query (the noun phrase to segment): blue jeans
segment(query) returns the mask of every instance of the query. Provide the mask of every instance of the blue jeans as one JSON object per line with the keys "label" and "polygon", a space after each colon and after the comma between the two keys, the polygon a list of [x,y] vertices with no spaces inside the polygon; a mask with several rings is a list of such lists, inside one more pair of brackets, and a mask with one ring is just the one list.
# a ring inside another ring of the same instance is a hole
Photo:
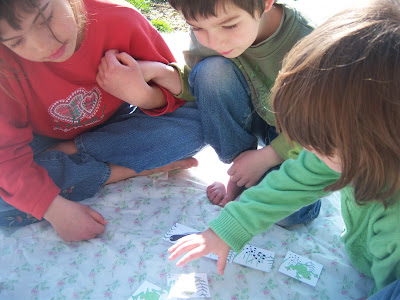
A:
{"label": "blue jeans", "polygon": [[[79,152],[70,156],[62,152],[47,149],[63,141],[56,139],[35,135],[30,145],[34,152],[34,161],[46,169],[55,183],[61,190],[60,195],[72,201],[80,201],[93,196],[107,181],[111,172],[108,164],[120,165],[134,170],[138,173],[163,166],[175,161],[191,157],[205,146],[197,108],[184,106],[171,113],[155,117],[148,116],[138,109],[136,110],[125,103],[111,118],[91,131],[85,133],[75,138],[75,144]],[[26,225],[38,221],[37,219],[16,209],[0,198],[0,226],[14,226]]]}
{"label": "blue jeans", "polygon": [[400,300],[400,279],[398,279],[382,289],[367,299],[370,300]]}
{"label": "blue jeans", "polygon": [[[250,89],[246,80],[242,73],[233,62],[228,59],[218,56],[205,58],[192,69],[189,78],[190,91],[196,100],[200,115],[205,143],[211,145],[217,153],[220,160],[225,163],[230,163],[242,152],[253,149],[257,149],[258,144],[264,146],[268,145],[277,135],[275,127],[268,124],[261,118],[253,108]],[[283,226],[287,226],[309,222],[318,216],[321,204],[320,200],[302,209],[277,223]],[[279,169],[278,166],[272,169]]]}

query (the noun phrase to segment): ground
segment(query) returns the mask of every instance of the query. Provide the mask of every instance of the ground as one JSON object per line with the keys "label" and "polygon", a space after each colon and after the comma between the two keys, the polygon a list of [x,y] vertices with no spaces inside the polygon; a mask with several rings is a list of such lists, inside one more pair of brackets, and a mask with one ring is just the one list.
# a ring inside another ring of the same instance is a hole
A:
{"label": "ground", "polygon": [[151,10],[147,13],[142,11],[143,15],[149,20],[157,19],[162,20],[166,22],[171,26],[174,31],[188,31],[188,26],[185,21],[180,14],[173,9],[167,2],[151,2]]}

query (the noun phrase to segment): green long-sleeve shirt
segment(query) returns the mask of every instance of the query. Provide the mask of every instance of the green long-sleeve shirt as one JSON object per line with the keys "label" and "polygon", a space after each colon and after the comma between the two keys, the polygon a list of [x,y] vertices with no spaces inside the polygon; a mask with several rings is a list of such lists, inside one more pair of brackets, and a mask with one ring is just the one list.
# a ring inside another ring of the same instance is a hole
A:
{"label": "green long-sleeve shirt", "polygon": [[[270,125],[275,126],[275,120],[269,104],[270,91],[282,66],[282,62],[284,57],[294,45],[298,41],[312,31],[313,27],[308,20],[301,15],[297,10],[285,4],[274,4],[283,6],[283,16],[280,25],[273,35],[257,44],[250,47],[242,54],[236,58],[231,59],[238,67],[242,72],[249,86],[253,105],[259,115]],[[180,68],[174,65],[180,72],[182,85],[182,93],[176,97],[188,100],[194,100],[189,91],[188,77],[192,67],[206,57],[220,55],[220,54],[212,50],[201,45],[197,40],[193,32],[190,33],[191,41],[189,49],[183,51],[187,66]],[[297,157],[300,147],[296,146],[294,150],[291,145],[281,133],[277,138],[272,141],[271,145],[278,155],[285,160],[293,157]]]}
{"label": "green long-sleeve shirt", "polygon": [[[234,251],[238,252],[256,235],[264,231],[274,223],[328,194],[322,189],[338,180],[341,174],[334,172],[313,154],[307,151],[302,151],[298,159],[285,161],[279,170],[270,173],[260,184],[245,191],[238,201],[228,203],[222,211],[219,217],[211,221],[209,225]],[[341,206],[342,214],[345,224],[345,230],[342,236],[342,240],[345,244],[345,248],[353,265],[360,271],[375,280],[375,292],[381,289],[390,283],[400,278],[400,192],[394,196],[389,207],[385,209],[380,202],[371,202],[361,207],[355,203],[353,189],[349,186],[341,190]]]}

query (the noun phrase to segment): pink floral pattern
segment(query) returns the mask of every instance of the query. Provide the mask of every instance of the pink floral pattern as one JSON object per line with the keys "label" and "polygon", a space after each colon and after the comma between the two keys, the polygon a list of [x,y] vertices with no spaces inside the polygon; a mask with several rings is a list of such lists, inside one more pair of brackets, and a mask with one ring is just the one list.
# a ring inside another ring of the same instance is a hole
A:
{"label": "pink floral pattern", "polygon": [[[333,194],[323,202],[320,217],[305,226],[297,226],[289,230],[274,225],[251,241],[252,245],[274,251],[276,255],[272,271],[267,273],[232,264],[228,265],[224,276],[218,275],[215,261],[205,258],[190,263],[183,268],[176,267],[174,262],[169,261],[167,249],[170,245],[161,238],[176,222],[201,230],[207,228],[207,222],[219,214],[220,208],[209,204],[205,191],[207,185],[194,170],[175,172],[166,176],[139,177],[110,185],[100,190],[96,196],[83,202],[104,215],[109,221],[105,234],[93,240],[68,244],[63,242],[46,221],[23,227],[15,231],[0,228],[0,299],[127,299],[146,280],[165,288],[167,273],[203,272],[208,274],[212,299],[220,300],[233,299],[285,299],[299,299],[307,294],[308,299],[354,299],[366,297],[372,285],[371,280],[363,276],[351,266],[340,239],[343,225],[340,216],[338,194]],[[323,264],[324,269],[315,289],[278,272],[279,267],[288,249]]]}

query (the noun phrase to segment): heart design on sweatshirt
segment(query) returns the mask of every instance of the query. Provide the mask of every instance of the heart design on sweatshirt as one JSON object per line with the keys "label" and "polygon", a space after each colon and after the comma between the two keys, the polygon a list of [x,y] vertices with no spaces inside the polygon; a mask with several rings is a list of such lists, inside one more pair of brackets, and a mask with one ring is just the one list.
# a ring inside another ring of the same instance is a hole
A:
{"label": "heart design on sweatshirt", "polygon": [[49,113],[57,120],[65,122],[72,124],[82,120],[84,118],[89,119],[93,118],[96,114],[100,105],[101,94],[100,90],[96,86],[91,90],[87,92],[84,88],[80,88],[75,91],[66,99],[59,100],[53,103],[49,108]]}

